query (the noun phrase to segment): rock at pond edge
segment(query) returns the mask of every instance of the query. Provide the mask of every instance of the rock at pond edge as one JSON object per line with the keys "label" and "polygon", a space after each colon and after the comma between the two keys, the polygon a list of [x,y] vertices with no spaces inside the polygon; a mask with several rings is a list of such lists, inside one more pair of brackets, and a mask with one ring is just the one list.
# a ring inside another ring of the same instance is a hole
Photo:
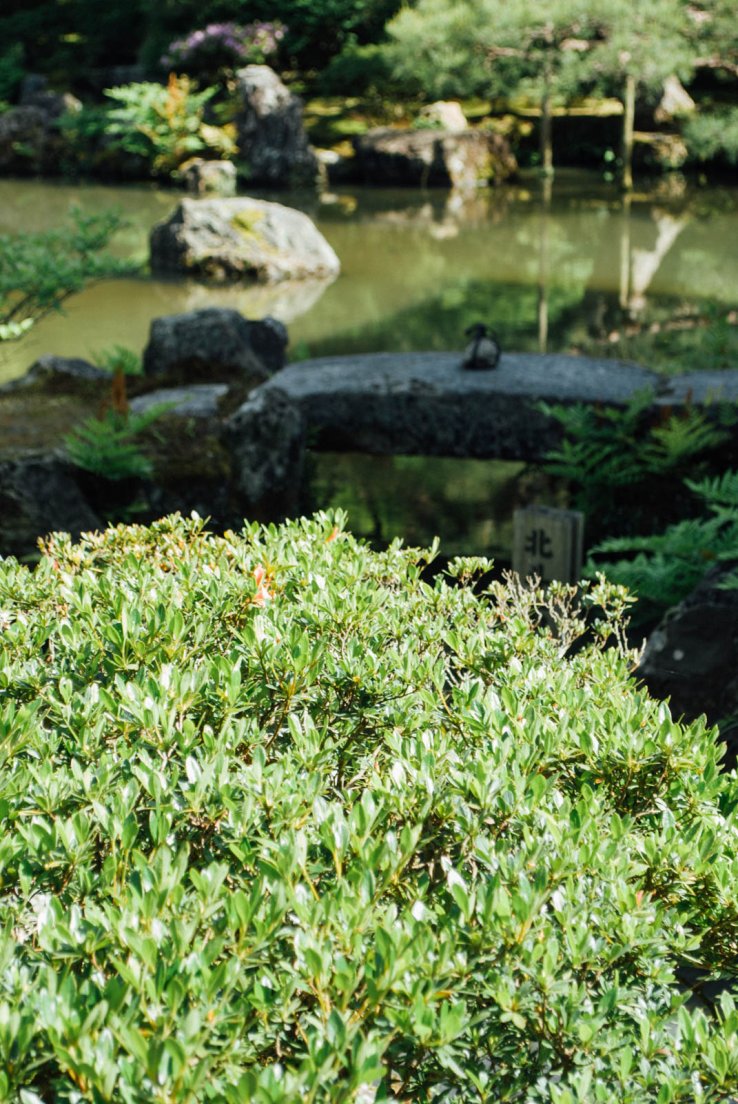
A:
{"label": "rock at pond edge", "polygon": [[204,308],[199,310],[160,317],[152,321],[149,340],[143,355],[144,376],[180,383],[215,383],[233,381],[252,386],[263,382],[284,366],[288,332],[282,323],[272,317],[251,321],[231,308]]}
{"label": "rock at pond edge", "polygon": [[169,218],[153,227],[150,237],[150,260],[153,273],[183,273],[218,282],[240,281],[277,282],[284,280],[336,276],[340,270],[340,263],[334,251],[312,221],[301,211],[276,203],[245,197],[227,199],[184,199]]}

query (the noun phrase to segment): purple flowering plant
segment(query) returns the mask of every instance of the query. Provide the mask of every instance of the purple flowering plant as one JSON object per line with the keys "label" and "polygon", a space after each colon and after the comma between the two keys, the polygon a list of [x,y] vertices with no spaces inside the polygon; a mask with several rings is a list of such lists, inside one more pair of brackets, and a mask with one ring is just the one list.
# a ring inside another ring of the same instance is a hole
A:
{"label": "purple flowering plant", "polygon": [[203,73],[208,75],[233,69],[240,65],[265,62],[268,57],[275,54],[286,33],[286,27],[278,21],[270,22],[254,22],[244,25],[233,22],[217,22],[193,31],[185,37],[174,40],[160,60],[163,67],[170,71],[184,71],[194,75]]}

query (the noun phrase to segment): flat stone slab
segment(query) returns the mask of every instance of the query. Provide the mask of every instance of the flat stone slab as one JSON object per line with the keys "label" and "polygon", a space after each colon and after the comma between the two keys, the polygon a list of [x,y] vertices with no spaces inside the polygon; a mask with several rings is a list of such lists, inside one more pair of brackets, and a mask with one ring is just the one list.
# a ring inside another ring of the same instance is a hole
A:
{"label": "flat stone slab", "polygon": [[656,376],[636,366],[601,362],[586,362],[576,357],[503,354],[497,369],[490,372],[461,370],[461,353],[403,353],[315,359],[288,366],[257,390],[280,389],[299,408],[312,441],[317,449],[385,454],[426,455],[487,458],[538,459],[553,447],[561,436],[557,424],[534,407],[537,400],[626,402],[634,392],[654,384]]}
{"label": "flat stone slab", "polygon": [[561,439],[559,425],[536,408],[538,403],[598,403],[624,406],[636,393],[652,388],[656,405],[673,405],[738,399],[738,372],[705,372],[667,379],[634,363],[559,354],[503,354],[495,371],[471,371],[460,368],[461,353],[384,353],[314,359],[288,366],[257,390],[280,389],[299,409],[316,448],[384,454],[410,454],[530,460],[539,460]]}
{"label": "flat stone slab", "polygon": [[681,375],[670,379],[668,389],[656,399],[661,404],[671,404],[678,405],[691,402],[701,405],[716,402],[738,402],[738,371],[734,370],[704,370],[698,372]]}
{"label": "flat stone slab", "polygon": [[502,354],[498,367],[491,371],[472,371],[460,368],[462,353],[382,353],[312,359],[290,365],[272,378],[266,386],[278,386],[296,400],[307,400],[325,392],[385,394],[422,391],[451,397],[509,395],[519,395],[552,401],[600,401],[606,403],[626,403],[634,393],[648,387],[655,388],[661,377],[635,364],[614,360],[601,360],[562,354]]}

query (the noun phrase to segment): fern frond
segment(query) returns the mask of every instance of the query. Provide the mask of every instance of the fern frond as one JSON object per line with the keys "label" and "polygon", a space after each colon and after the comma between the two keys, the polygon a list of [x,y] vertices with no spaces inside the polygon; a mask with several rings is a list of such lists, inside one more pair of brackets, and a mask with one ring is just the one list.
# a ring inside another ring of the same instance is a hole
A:
{"label": "fern frond", "polygon": [[684,414],[672,416],[665,424],[654,427],[651,431],[649,440],[643,445],[642,456],[649,469],[656,474],[667,472],[683,464],[697,455],[718,447],[729,439],[728,431],[713,424],[704,412],[692,410]]}
{"label": "fern frond", "polygon": [[644,553],[654,555],[658,554],[687,559],[699,558],[703,561],[715,558],[726,547],[731,547],[738,537],[738,525],[729,532],[724,531],[723,523],[715,517],[684,520],[667,528],[663,533],[645,536],[606,538],[590,550],[593,555],[612,553]]}
{"label": "fern frond", "polygon": [[719,476],[711,479],[707,478],[697,481],[686,479],[684,484],[695,494],[704,499],[708,506],[719,506],[738,507],[738,471],[728,471]]}
{"label": "fern frond", "polygon": [[[626,587],[637,595],[639,599],[657,610],[665,610],[681,601],[697,584],[704,575],[706,566],[704,562],[674,557],[660,553],[649,555],[641,553],[632,560],[616,561],[605,566],[604,571],[609,581]],[[588,563],[588,574],[595,572],[595,565]],[[597,569],[604,570],[600,564]]]}
{"label": "fern frond", "polygon": [[80,424],[66,437],[64,442],[71,460],[78,467],[104,477],[115,480],[133,477],[148,478],[153,474],[153,465],[133,438],[162,414],[162,404],[140,414],[125,418],[112,409],[102,418],[91,418]]}

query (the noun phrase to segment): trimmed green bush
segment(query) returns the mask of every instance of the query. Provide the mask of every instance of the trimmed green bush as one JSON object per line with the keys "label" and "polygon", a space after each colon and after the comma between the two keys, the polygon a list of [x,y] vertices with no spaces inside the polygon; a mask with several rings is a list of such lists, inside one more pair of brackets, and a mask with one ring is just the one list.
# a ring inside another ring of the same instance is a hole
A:
{"label": "trimmed green bush", "polygon": [[699,723],[684,728],[632,681],[621,632],[625,592],[598,586],[583,595],[589,628],[565,587],[545,596],[512,583],[476,593],[471,580],[485,564],[456,560],[453,581],[423,582],[423,554],[398,546],[374,554],[320,514],[314,520],[211,537],[198,519],[167,518],[149,528],[121,526],[73,545],[65,535],[48,538],[36,568],[0,560],[0,914],[0,1100],[24,1102],[339,1102],[376,1100],[494,1102],[727,1102],[738,1090],[738,1015],[725,992],[713,1008],[696,994],[706,978],[733,984],[738,943],[736,778],[719,773],[715,734]]}
{"label": "trimmed green bush", "polygon": [[735,166],[738,162],[738,108],[732,107],[708,114],[695,116],[687,120],[684,125],[684,137],[688,147],[691,161],[699,162],[722,161],[725,165]]}

